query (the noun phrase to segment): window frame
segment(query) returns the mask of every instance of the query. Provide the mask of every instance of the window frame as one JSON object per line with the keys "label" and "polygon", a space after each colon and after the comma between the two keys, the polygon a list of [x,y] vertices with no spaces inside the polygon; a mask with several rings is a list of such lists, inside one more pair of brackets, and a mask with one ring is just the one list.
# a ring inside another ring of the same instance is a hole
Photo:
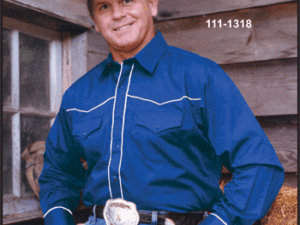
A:
{"label": "window frame", "polygon": [[[60,32],[41,27],[18,20],[7,17],[3,17],[3,28],[10,30],[10,46],[11,68],[11,97],[12,95],[11,107],[3,106],[3,113],[11,115],[12,121],[12,193],[3,196],[3,216],[7,216],[32,212],[34,210],[40,210],[39,202],[33,194],[29,194],[21,193],[21,152],[25,149],[21,149],[21,115],[49,118],[50,120],[50,126],[52,125],[60,107],[63,91],[63,44],[62,33]],[[20,81],[19,54],[19,32],[49,41],[49,70],[50,92],[50,111],[33,110],[29,110],[25,108],[20,108]],[[39,212],[39,218],[41,212]]]}

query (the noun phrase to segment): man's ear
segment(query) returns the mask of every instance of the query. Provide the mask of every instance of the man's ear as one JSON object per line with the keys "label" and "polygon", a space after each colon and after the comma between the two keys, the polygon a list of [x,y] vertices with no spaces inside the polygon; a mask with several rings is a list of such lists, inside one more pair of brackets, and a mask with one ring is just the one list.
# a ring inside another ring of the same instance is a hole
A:
{"label": "man's ear", "polygon": [[153,17],[157,16],[158,10],[158,0],[149,0],[150,8],[152,16]]}

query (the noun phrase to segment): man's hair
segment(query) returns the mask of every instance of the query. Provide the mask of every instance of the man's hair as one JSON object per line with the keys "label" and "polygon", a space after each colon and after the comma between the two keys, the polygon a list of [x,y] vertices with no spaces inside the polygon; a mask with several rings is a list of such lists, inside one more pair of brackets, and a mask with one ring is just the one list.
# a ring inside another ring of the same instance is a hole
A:
{"label": "man's hair", "polygon": [[[87,4],[89,12],[91,17],[93,18],[93,0],[87,0]],[[153,21],[156,22],[156,17],[153,17]]]}
{"label": "man's hair", "polygon": [[93,18],[93,0],[87,0],[88,9],[91,17]]}

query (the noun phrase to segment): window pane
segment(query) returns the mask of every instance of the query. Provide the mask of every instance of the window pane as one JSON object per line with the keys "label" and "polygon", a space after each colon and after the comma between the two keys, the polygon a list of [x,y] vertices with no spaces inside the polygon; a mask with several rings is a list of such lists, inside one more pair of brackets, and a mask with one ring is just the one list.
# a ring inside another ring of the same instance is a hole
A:
{"label": "window pane", "polygon": [[3,86],[3,105],[6,106],[11,106],[11,68],[10,49],[10,31],[6,29],[2,29],[3,33],[2,32],[3,36],[3,46],[2,53],[3,59],[2,57],[3,63],[3,71],[2,75],[3,77],[2,79],[3,83],[2,88]]}
{"label": "window pane", "polygon": [[49,42],[41,39],[24,34],[20,33],[19,39],[20,43],[20,106],[28,108],[44,110],[50,110],[50,94],[49,71]]}
{"label": "window pane", "polygon": [[[50,118],[28,117],[30,116],[21,116],[21,147],[22,151],[24,151],[26,147],[34,142],[39,141],[46,141],[46,139],[50,130]],[[22,193],[27,192],[32,192],[29,185],[27,180],[26,179],[26,171],[25,167],[26,163],[22,158],[21,169],[21,183]]]}
{"label": "window pane", "polygon": [[11,117],[10,115],[4,113],[3,116],[3,128],[2,126],[3,132],[3,160],[3,173],[4,175],[3,180],[4,184],[3,189],[3,194],[11,194],[12,192],[12,132],[11,128],[12,124]]}

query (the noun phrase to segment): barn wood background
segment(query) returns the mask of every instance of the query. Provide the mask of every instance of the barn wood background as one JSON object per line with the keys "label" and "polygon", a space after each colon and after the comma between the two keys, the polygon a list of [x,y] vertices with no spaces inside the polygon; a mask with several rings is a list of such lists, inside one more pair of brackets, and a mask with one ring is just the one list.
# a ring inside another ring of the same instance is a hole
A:
{"label": "barn wood background", "polygon": [[[193,52],[216,61],[228,74],[238,87],[275,148],[279,158],[286,171],[285,185],[297,187],[297,1],[283,0],[193,0],[159,0],[159,12],[156,23],[156,28],[161,31],[168,44],[176,46]],[[49,0],[45,1],[35,0],[3,0],[3,15],[63,32],[63,86],[64,91],[77,79],[108,56],[108,47],[102,36],[94,31],[93,24],[86,7],[86,0]],[[231,19],[252,19],[252,28],[207,28],[207,19],[214,20],[222,19],[223,23]],[[14,215],[14,220],[6,221],[21,221],[25,218],[29,219],[42,217],[41,211],[22,215]],[[227,176],[225,167],[223,176]],[[41,224],[40,220],[35,224]]]}

